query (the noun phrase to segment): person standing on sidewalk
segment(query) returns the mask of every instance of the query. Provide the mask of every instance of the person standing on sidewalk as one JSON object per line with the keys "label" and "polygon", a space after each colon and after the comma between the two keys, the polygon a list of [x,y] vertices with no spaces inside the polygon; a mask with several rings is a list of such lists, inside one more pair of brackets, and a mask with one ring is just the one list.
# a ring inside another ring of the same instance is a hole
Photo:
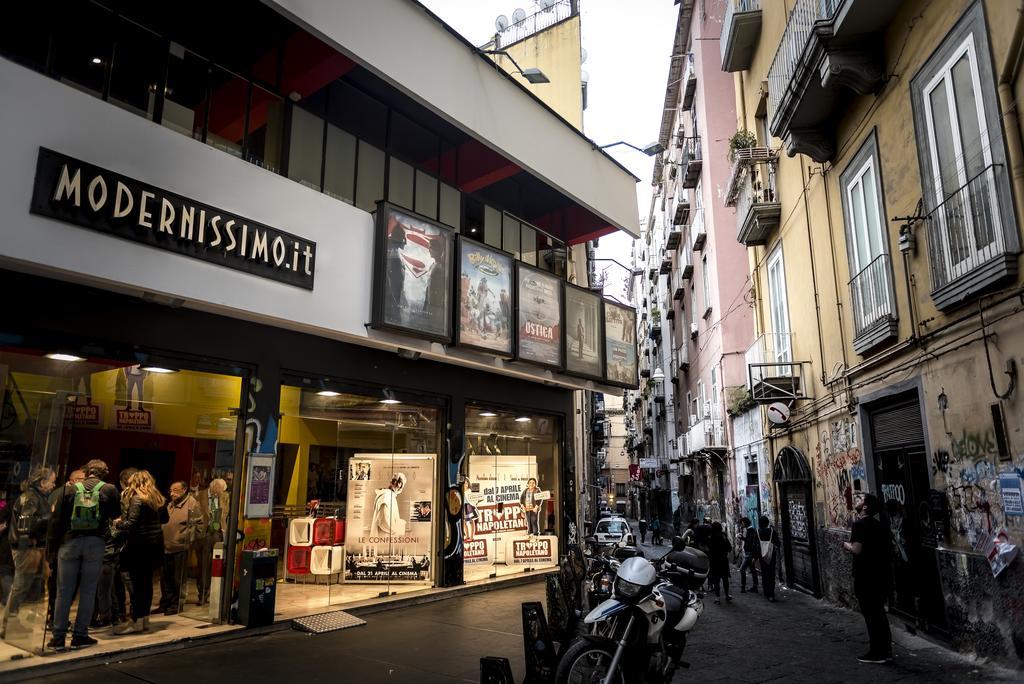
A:
{"label": "person standing on sidewalk", "polygon": [[143,469],[131,475],[122,494],[122,505],[123,515],[114,525],[124,538],[125,544],[120,560],[121,567],[129,574],[131,589],[131,617],[113,630],[116,635],[148,630],[153,598],[153,574],[164,560],[164,540],[162,524],[167,522],[168,514],[164,499],[150,473]]}
{"label": "person standing on sidewalk", "polygon": [[102,460],[92,459],[81,468],[85,476],[83,481],[65,485],[63,495],[57,500],[50,520],[47,538],[49,547],[57,548],[57,593],[53,618],[53,636],[46,646],[57,651],[65,650],[72,602],[77,583],[80,591],[71,643],[72,650],[97,644],[87,633],[95,608],[97,586],[102,568],[105,546],[105,536],[112,521],[120,516],[120,508],[116,487],[103,481],[108,473],[107,465]]}
{"label": "person standing on sidewalk", "polygon": [[752,589],[753,593],[758,593],[758,577],[757,566],[760,561],[760,546],[757,536],[757,530],[753,527],[750,518],[742,517],[741,522],[743,528],[742,535],[742,561],[739,568],[741,587],[741,593],[746,593],[746,582],[748,569],[752,578]]}
{"label": "person standing on sidewalk", "polygon": [[889,592],[891,547],[889,533],[878,517],[881,507],[878,497],[867,493],[855,509],[860,516],[853,524],[849,543],[844,541],[844,548],[853,555],[854,590],[864,618],[870,641],[869,651],[858,658],[861,663],[885,663],[892,660],[892,636],[885,609],[885,600]]}
{"label": "person standing on sidewalk", "polygon": [[[9,540],[13,570],[12,586],[6,602],[0,626],[0,638],[11,638],[7,633],[11,619],[16,617],[23,602],[30,600],[34,586],[41,586],[47,578],[46,549],[46,536],[51,513],[48,497],[54,488],[57,474],[50,468],[43,466],[33,468],[21,486],[22,492],[13,504],[6,534]],[[18,623],[18,630],[28,629]]]}
{"label": "person standing on sidewalk", "polygon": [[638,523],[638,528],[640,536],[640,542],[641,544],[645,543],[647,530],[648,530],[648,524],[646,518],[641,518]]}
{"label": "person standing on sidewalk", "polygon": [[776,561],[778,548],[780,544],[778,536],[767,516],[762,515],[759,519],[759,526],[756,537],[759,545],[759,560],[761,568],[764,593],[765,597],[771,602],[775,602]]}
{"label": "person standing on sidewalk", "polygon": [[655,514],[650,523],[650,528],[652,536],[652,540],[651,543],[655,545],[661,545],[661,523],[659,517]]}
{"label": "person standing on sidewalk", "polygon": [[[172,484],[169,491],[170,499],[167,505],[167,522],[163,525],[164,549],[164,561],[161,579],[161,597],[157,611],[170,615],[177,614],[183,602],[182,598],[185,588],[185,572],[188,553],[197,538],[198,526],[202,520],[202,514],[199,502],[190,494],[185,481],[177,481]],[[199,587],[200,597],[203,589]]]}
{"label": "person standing on sidewalk", "polygon": [[727,601],[732,601],[729,585],[729,555],[732,551],[732,545],[728,540],[720,523],[716,521],[711,526],[712,530],[709,543],[710,553],[710,572],[711,582],[715,595],[714,603],[720,603],[720,583]]}

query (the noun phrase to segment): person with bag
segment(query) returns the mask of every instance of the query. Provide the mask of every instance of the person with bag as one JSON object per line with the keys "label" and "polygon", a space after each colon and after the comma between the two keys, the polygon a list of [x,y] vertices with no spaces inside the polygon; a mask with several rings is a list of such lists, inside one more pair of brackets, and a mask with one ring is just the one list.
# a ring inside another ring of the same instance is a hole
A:
{"label": "person with bag", "polygon": [[768,517],[761,515],[758,522],[757,540],[759,545],[759,559],[762,575],[762,580],[765,597],[771,602],[775,602],[776,561],[778,548],[780,544],[779,538]]}
{"label": "person with bag", "polygon": [[86,480],[65,485],[63,495],[56,503],[50,520],[47,538],[50,546],[58,549],[57,579],[57,594],[53,617],[53,636],[46,646],[58,652],[65,650],[71,607],[77,583],[81,592],[72,634],[71,649],[77,649],[93,645],[98,642],[87,634],[93,616],[98,581],[101,573],[105,546],[104,538],[111,522],[119,516],[120,509],[116,487],[103,481],[108,473],[107,465],[102,460],[92,459],[82,467]]}
{"label": "person with bag", "polygon": [[183,603],[183,592],[184,578],[188,553],[199,537],[202,517],[198,501],[190,494],[186,483],[181,480],[172,484],[170,490],[170,499],[166,506],[167,514],[167,522],[162,526],[164,539],[164,558],[161,579],[161,598],[157,611],[170,615],[178,613]]}
{"label": "person with bag", "polygon": [[652,536],[652,544],[660,546],[662,541],[661,532],[661,522],[659,517],[656,515],[652,517],[650,524],[650,528]]}
{"label": "person with bag", "polygon": [[131,474],[122,495],[123,516],[114,523],[118,536],[124,539],[124,547],[120,559],[121,568],[128,572],[130,582],[131,614],[129,619],[114,629],[115,635],[148,631],[153,599],[153,575],[164,559],[164,536],[162,525],[169,518],[164,499],[151,474],[144,469]]}
{"label": "person with bag", "polygon": [[758,593],[758,576],[757,567],[760,561],[760,544],[758,538],[758,533],[748,517],[742,517],[741,522],[743,527],[742,538],[742,560],[739,569],[741,584],[741,593],[746,593],[746,582],[748,569],[752,579],[752,589],[753,593]]}
{"label": "person with bag", "polygon": [[880,521],[881,503],[875,495],[865,494],[862,501],[855,509],[860,517],[853,523],[849,542],[844,542],[844,548],[853,555],[854,592],[864,618],[870,641],[869,651],[857,659],[864,663],[883,664],[892,660],[892,635],[885,609],[885,601],[889,593],[891,582],[890,565],[892,558],[889,527]]}
{"label": "person with bag", "polygon": [[29,476],[21,485],[22,492],[14,503],[9,520],[7,532],[13,564],[13,577],[11,589],[4,608],[0,632],[0,639],[7,635],[11,619],[17,615],[23,602],[29,598],[35,585],[41,588],[46,578],[47,566],[45,559],[47,531],[51,513],[47,498],[55,486],[56,474],[50,467],[36,467],[30,471]]}

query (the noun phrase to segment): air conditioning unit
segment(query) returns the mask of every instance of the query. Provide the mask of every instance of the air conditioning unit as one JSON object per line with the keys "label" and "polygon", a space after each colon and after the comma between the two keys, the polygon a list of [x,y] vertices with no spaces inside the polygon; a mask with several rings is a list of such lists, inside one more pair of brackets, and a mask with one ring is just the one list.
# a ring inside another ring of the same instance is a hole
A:
{"label": "air conditioning unit", "polygon": [[691,337],[696,337],[698,334],[698,325],[696,322],[692,322],[690,327],[690,331]]}

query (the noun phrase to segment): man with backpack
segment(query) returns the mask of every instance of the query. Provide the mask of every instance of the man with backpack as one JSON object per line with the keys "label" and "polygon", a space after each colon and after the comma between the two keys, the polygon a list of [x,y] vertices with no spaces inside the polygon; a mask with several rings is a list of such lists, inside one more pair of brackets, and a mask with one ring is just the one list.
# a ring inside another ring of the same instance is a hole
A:
{"label": "man with backpack", "polygon": [[7,633],[11,618],[17,615],[23,601],[29,598],[34,586],[41,589],[46,572],[45,554],[47,525],[50,519],[50,508],[47,497],[55,486],[56,474],[50,467],[35,467],[30,471],[29,476],[22,484],[22,492],[13,505],[9,522],[9,537],[14,569],[12,587],[5,606],[0,631],[0,637],[11,638]]}
{"label": "man with backpack", "polygon": [[106,533],[110,523],[120,515],[120,505],[116,488],[104,482],[109,470],[102,460],[93,459],[82,467],[85,477],[84,481],[65,485],[63,494],[56,502],[50,522],[47,536],[49,545],[57,550],[58,566],[57,595],[53,619],[53,636],[46,646],[59,652],[66,649],[66,637],[69,627],[71,606],[77,582],[80,588],[80,599],[72,634],[71,649],[77,649],[93,645],[98,642],[87,634],[95,607],[94,599],[103,561]]}

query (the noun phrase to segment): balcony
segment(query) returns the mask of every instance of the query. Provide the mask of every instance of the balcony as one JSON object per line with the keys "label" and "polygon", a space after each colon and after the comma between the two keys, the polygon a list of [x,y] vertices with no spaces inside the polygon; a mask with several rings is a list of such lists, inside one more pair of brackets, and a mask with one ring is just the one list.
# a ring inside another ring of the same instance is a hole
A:
{"label": "balcony", "polygon": [[1017,233],[1005,166],[991,165],[972,178],[963,186],[951,194],[927,215],[927,231],[932,280],[932,298],[938,308],[945,311],[960,305],[972,296],[1017,275]]}
{"label": "balcony", "polygon": [[720,40],[722,70],[726,72],[735,72],[749,69],[761,29],[761,0],[726,0],[726,10]]}
{"label": "balcony", "polygon": [[686,445],[689,456],[708,450],[727,450],[723,421],[710,418],[706,418],[692,423],[690,428],[686,434]]}
{"label": "balcony", "polygon": [[680,165],[683,170],[683,177],[682,186],[685,188],[692,188],[696,187],[702,168],[702,160],[701,141],[700,136],[692,136],[684,139],[683,151]]}
{"label": "balcony", "polygon": [[682,110],[688,110],[692,105],[695,94],[697,82],[697,73],[695,67],[695,62],[693,53],[688,53],[686,57],[686,65],[682,82],[683,83],[682,102]]}
{"label": "balcony", "polygon": [[681,242],[682,235],[682,231],[678,229],[673,229],[668,232],[666,239],[666,249],[671,250],[676,250]]}
{"label": "balcony", "polygon": [[684,225],[688,222],[690,214],[690,204],[687,197],[677,199],[673,221],[674,226],[680,226]]}
{"label": "balcony", "polygon": [[746,364],[748,368],[748,388],[754,401],[761,403],[769,403],[807,398],[805,391],[805,384],[802,372],[803,362],[792,362],[792,335],[784,333],[765,333],[756,339],[746,353]]}
{"label": "balcony", "polygon": [[689,346],[685,343],[671,349],[671,358],[673,382],[677,382],[679,372],[688,372],[690,367],[688,355]]}
{"label": "balcony", "polygon": [[835,154],[834,131],[834,114],[845,110],[852,95],[864,95],[874,92],[885,78],[885,56],[881,35],[900,6],[902,0],[797,0],[787,19],[787,24],[768,74],[769,89],[768,110],[769,129],[772,135],[784,139],[787,155],[806,154],[819,163],[830,161]]}
{"label": "balcony", "polygon": [[651,340],[660,341],[662,333],[662,330],[660,316],[660,310],[656,317],[652,311],[652,320],[649,332],[649,336]]}
{"label": "balcony", "polygon": [[894,301],[891,261],[888,254],[882,254],[877,257],[851,279],[849,284],[854,317],[855,335],[853,343],[854,350],[859,354],[863,355],[896,338],[898,331]]}
{"label": "balcony", "polygon": [[667,247],[662,249],[661,261],[659,269],[659,273],[663,275],[671,273],[672,267],[672,261],[669,249]]}
{"label": "balcony", "polygon": [[694,217],[690,227],[690,238],[692,245],[692,251],[701,251],[705,244],[707,236],[704,220],[704,213],[702,208],[694,213]]}
{"label": "balcony", "polygon": [[776,160],[774,151],[764,148],[754,148],[747,150],[739,150],[733,166],[733,172],[726,190],[725,205],[736,207],[738,241],[748,247],[766,244],[771,233],[778,227],[781,216],[781,207],[776,187]]}

